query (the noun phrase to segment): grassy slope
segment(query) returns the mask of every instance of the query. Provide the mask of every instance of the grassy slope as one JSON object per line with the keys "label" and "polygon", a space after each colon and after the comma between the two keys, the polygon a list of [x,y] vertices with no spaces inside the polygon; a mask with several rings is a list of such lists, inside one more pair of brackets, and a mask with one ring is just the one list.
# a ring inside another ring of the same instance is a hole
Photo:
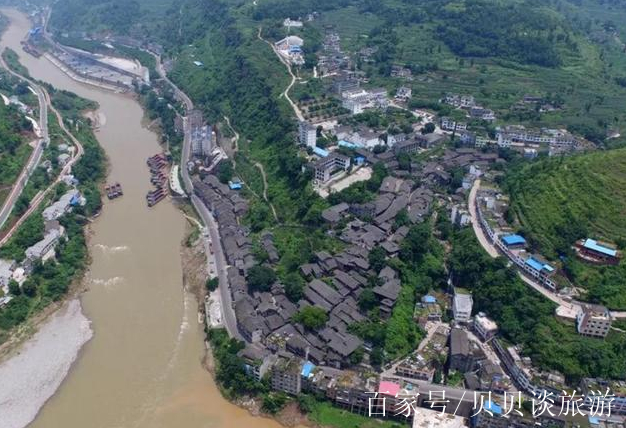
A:
{"label": "grassy slope", "polygon": [[554,226],[561,223],[564,218],[586,226],[593,235],[613,241],[626,239],[626,148],[610,151],[600,152],[563,159],[549,160],[539,164],[525,167],[520,178],[519,190],[516,194],[514,205],[524,227],[531,229],[543,247],[553,252],[555,248]]}
{"label": "grassy slope", "polygon": [[575,235],[570,236],[566,231],[575,227],[578,233],[619,243],[622,248],[626,242],[626,148],[557,159],[549,159],[525,166],[519,171],[510,174],[507,180],[512,194],[512,207],[523,228],[540,251],[554,259],[560,254],[568,255],[564,265],[577,284],[589,290],[591,300],[600,301],[613,307],[626,308],[626,266],[596,268],[579,262],[569,252],[568,247]]}

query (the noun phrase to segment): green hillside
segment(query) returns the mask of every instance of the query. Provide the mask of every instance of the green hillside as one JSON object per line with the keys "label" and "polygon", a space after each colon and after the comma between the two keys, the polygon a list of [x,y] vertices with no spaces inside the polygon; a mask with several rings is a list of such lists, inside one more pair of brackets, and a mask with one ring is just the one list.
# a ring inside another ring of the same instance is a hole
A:
{"label": "green hillside", "polygon": [[72,0],[64,0],[55,3],[50,25],[53,30],[88,32],[93,33],[110,31],[122,34],[148,34],[159,29],[166,17],[166,13],[173,4],[172,0]]}
{"label": "green hillside", "polygon": [[511,207],[519,222],[523,233],[528,237],[531,244],[552,260],[564,255],[564,267],[576,284],[588,290],[590,300],[601,302],[613,307],[626,308],[626,267],[624,263],[616,267],[595,267],[579,262],[572,253],[571,246],[577,238],[589,236],[615,242],[623,250],[626,246],[626,148],[563,158],[548,159],[527,165],[507,175],[506,183],[512,198]]}

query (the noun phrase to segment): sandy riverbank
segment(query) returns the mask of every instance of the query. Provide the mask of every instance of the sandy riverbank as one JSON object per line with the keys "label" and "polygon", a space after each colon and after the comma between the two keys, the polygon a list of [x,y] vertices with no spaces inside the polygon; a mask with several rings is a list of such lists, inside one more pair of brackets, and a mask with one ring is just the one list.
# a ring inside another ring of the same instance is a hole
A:
{"label": "sandy riverbank", "polygon": [[54,393],[65,378],[83,345],[90,340],[93,335],[89,321],[82,312],[80,301],[76,298],[65,304],[63,308],[56,312],[40,330],[22,346],[19,353],[12,358],[0,364],[0,416],[0,428],[23,428],[34,419],[39,410]]}

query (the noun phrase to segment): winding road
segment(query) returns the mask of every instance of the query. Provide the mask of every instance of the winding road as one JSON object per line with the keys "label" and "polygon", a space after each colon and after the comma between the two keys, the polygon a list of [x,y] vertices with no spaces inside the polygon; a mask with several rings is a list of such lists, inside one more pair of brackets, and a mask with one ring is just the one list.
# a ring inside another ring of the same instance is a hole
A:
{"label": "winding road", "polygon": [[[184,135],[181,159],[181,173],[185,190],[189,196],[192,204],[206,228],[212,243],[213,252],[207,255],[207,264],[209,258],[213,257],[219,281],[219,293],[223,324],[230,337],[242,339],[238,330],[232,300],[227,272],[228,265],[224,253],[219,232],[219,227],[212,214],[198,196],[194,194],[193,184],[188,171],[187,164],[191,157],[191,129],[187,117],[183,117],[184,127]],[[166,81],[173,89],[176,98],[184,104],[187,112],[193,111],[194,105],[192,100],[169,79],[162,65],[160,57],[153,52],[149,52],[155,57],[157,71],[162,79]]]}
{"label": "winding road", "polygon": [[[516,269],[521,279],[528,285],[548,299],[557,304],[556,314],[562,318],[575,319],[577,315],[581,310],[584,303],[573,300],[567,300],[555,293],[547,289],[540,284]],[[479,219],[476,200],[478,191],[482,180],[477,179],[474,183],[469,195],[468,206],[471,217],[471,222],[476,238],[485,251],[493,258],[500,256],[500,253],[495,245],[489,239],[485,233]],[[611,316],[616,319],[622,319],[626,318],[626,312],[616,311],[612,311]]]}
{"label": "winding road", "polygon": [[[32,213],[36,211],[49,192],[62,180],[63,176],[69,174],[73,165],[77,163],[84,153],[84,148],[78,139],[68,130],[63,121],[62,115],[53,107],[51,100],[47,91],[41,88],[46,108],[50,110],[56,117],[62,131],[69,137],[76,149],[72,157],[64,166],[54,181],[43,191],[38,192],[31,202],[28,209],[16,222],[7,233],[0,241],[0,246],[4,245],[13,235],[17,231],[19,227]],[[46,125],[46,134],[47,136],[47,123]]]}
{"label": "winding road", "polygon": [[43,89],[33,81],[27,77],[19,74],[10,69],[0,54],[0,65],[12,75],[21,80],[29,84],[36,94],[38,98],[39,108],[39,126],[42,134],[42,138],[38,140],[35,148],[14,184],[10,193],[0,209],[0,228],[2,228],[12,212],[15,205],[40,161],[44,150],[49,141],[48,126],[48,118],[46,98]]}
{"label": "winding road", "polygon": [[261,35],[262,31],[262,27],[259,27],[258,32],[258,39],[268,44],[279,59],[286,67],[288,72],[291,77],[291,81],[286,88],[280,95],[280,97],[284,97],[288,101],[292,108],[295,114],[299,121],[305,121],[304,117],[302,113],[298,107],[292,100],[289,95],[289,92],[295,83],[297,79],[296,75],[293,73],[292,68],[290,64],[279,52],[276,48],[273,43],[265,39]]}

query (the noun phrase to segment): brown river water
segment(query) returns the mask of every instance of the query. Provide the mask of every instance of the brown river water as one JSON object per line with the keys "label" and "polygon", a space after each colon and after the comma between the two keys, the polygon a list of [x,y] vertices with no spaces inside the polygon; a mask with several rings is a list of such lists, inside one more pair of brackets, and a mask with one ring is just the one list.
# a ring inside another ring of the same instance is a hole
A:
{"label": "brown river water", "polygon": [[129,97],[115,94],[73,81],[43,57],[38,59],[23,52],[20,42],[31,26],[26,16],[14,10],[3,10],[12,22],[2,38],[2,50],[7,45],[17,52],[33,77],[97,102],[107,121],[96,134],[110,161],[109,182],[118,181],[123,185],[124,197],[111,202],[106,200],[102,214],[93,224],[90,250],[93,261],[86,279],[89,290],[81,296],[84,313],[92,322],[94,337],[82,350],[71,371],[53,397],[44,405],[31,428],[137,428],[141,427],[202,428],[278,428],[278,424],[272,420],[257,418],[222,398],[211,376],[201,365],[204,350],[202,326],[197,321],[197,304],[194,298],[183,290],[180,246],[184,233],[184,217],[171,203],[164,201],[151,209],[146,207],[145,194],[151,188],[146,158],[160,151],[156,135],[142,126],[143,112],[138,103]]}

